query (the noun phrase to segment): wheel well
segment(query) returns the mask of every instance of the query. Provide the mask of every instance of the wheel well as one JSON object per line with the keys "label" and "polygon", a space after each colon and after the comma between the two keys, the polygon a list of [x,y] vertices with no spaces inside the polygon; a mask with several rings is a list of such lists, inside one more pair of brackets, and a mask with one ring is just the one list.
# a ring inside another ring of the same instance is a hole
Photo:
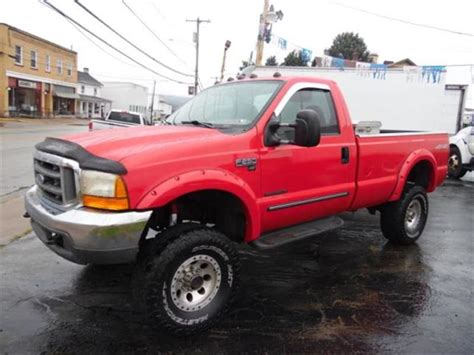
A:
{"label": "wheel well", "polygon": [[232,194],[221,190],[201,190],[184,195],[166,205],[155,210],[152,215],[149,222],[148,227],[158,230],[162,230],[168,227],[173,214],[176,213],[176,223],[194,223],[199,222],[200,224],[211,225],[215,228],[223,233],[232,240],[238,242],[243,242],[245,237],[247,217],[245,206],[239,198]]}
{"label": "wheel well", "polygon": [[426,160],[424,160],[417,163],[411,170],[406,183],[408,185],[414,185],[421,186],[428,190],[433,181],[434,177],[434,172],[431,163]]}
{"label": "wheel well", "polygon": [[460,152],[459,147],[455,144],[452,143],[449,145],[450,149],[453,148],[457,150],[459,152]]}

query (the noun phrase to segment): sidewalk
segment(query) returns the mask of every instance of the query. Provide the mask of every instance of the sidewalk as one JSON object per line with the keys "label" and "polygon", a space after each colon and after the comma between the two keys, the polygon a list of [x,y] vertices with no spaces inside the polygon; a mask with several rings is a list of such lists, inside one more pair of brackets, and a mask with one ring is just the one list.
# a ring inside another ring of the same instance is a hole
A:
{"label": "sidewalk", "polygon": [[7,123],[33,124],[43,125],[54,124],[54,125],[61,124],[65,124],[82,125],[86,126],[88,123],[88,119],[82,119],[74,117],[66,117],[44,118],[35,118],[13,117],[0,117],[0,127]]}
{"label": "sidewalk", "polygon": [[23,200],[23,195],[26,189],[11,194],[1,198],[0,201],[0,248],[4,247],[16,239],[21,237],[30,232],[31,230],[29,219],[22,217],[25,211]]}

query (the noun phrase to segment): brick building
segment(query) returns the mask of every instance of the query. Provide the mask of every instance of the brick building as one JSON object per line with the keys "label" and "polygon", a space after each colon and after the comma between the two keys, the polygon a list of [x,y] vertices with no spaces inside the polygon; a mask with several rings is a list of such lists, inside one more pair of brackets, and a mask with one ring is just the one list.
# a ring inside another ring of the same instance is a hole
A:
{"label": "brick building", "polygon": [[77,53],[61,46],[9,25],[0,22],[0,116],[30,116],[75,115],[76,101],[79,97],[76,91],[78,78],[77,69]]}

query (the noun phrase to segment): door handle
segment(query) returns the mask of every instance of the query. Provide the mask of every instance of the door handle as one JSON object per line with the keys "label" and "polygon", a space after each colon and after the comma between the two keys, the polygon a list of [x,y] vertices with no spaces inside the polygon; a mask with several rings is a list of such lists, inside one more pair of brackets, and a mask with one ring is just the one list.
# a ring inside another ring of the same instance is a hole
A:
{"label": "door handle", "polygon": [[341,163],[344,164],[348,164],[350,159],[350,152],[349,147],[342,147],[341,152]]}

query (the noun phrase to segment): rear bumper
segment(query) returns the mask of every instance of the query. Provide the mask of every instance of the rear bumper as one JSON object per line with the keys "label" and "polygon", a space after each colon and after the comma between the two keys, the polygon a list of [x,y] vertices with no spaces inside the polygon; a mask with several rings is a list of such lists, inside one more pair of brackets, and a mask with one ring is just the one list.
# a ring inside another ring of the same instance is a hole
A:
{"label": "rear bumper", "polygon": [[65,212],[57,213],[48,210],[41,204],[38,190],[35,185],[25,194],[25,208],[31,218],[31,225],[38,238],[50,249],[67,260],[80,264],[116,264],[134,262],[138,249],[138,243],[152,212],[130,212],[116,213],[100,211],[84,208],[73,209]]}

